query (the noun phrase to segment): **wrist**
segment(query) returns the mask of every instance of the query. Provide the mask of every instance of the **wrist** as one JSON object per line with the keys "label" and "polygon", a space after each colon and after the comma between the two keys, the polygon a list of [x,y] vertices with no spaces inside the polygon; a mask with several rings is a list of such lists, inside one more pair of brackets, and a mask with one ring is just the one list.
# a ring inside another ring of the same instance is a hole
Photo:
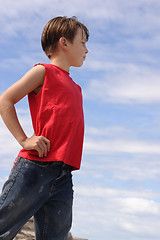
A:
{"label": "wrist", "polygon": [[27,140],[27,136],[26,135],[18,139],[17,140],[22,147],[23,148],[24,148],[26,140]]}

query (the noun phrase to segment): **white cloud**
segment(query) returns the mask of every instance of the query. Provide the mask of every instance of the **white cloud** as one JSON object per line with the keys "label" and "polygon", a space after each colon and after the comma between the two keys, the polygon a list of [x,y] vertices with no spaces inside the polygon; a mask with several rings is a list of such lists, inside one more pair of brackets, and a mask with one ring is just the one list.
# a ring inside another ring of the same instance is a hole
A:
{"label": "white cloud", "polygon": [[128,135],[131,131],[128,129],[122,126],[113,126],[112,124],[112,126],[100,128],[98,128],[90,126],[86,126],[85,134],[87,135],[91,135],[96,137],[98,136],[113,137],[121,135],[122,136],[123,134],[123,136],[127,134]]}
{"label": "white cloud", "polygon": [[17,0],[14,3],[9,0],[6,0],[1,7],[0,12],[0,22],[4,24],[2,24],[2,29],[1,29],[3,33],[9,36],[18,36],[19,32],[21,35],[28,33],[28,37],[26,34],[26,38],[30,37],[34,38],[35,35],[43,26],[49,19],[58,15],[73,15],[78,14],[80,9],[82,9],[78,6],[86,2],[84,1],[80,2],[76,2],[72,0],[68,1],[67,2],[63,0],[61,1],[53,0],[55,1],[47,0],[44,2],[45,1],[39,0],[30,1],[32,0],[23,1]]}
{"label": "white cloud", "polygon": [[106,140],[102,141],[104,140],[99,141],[91,139],[87,139],[85,140],[84,149],[86,153],[90,153],[103,154],[111,152],[116,152],[135,153],[156,154],[160,154],[160,150],[159,145],[160,147],[160,142],[156,142],[156,143],[150,141],[146,141],[134,140],[124,139]]}
{"label": "white cloud", "polygon": [[[15,68],[18,73],[18,69],[20,71],[24,71],[25,68],[26,73],[31,68],[37,63],[39,62],[39,60],[46,62],[48,61],[48,60],[40,49],[39,53],[38,51],[33,54],[34,53],[29,53],[27,54],[29,55],[25,56],[24,52],[18,57],[7,58],[2,60],[1,64],[0,69],[7,71],[7,70],[14,71],[15,71]],[[17,81],[20,79],[16,79]]]}
{"label": "white cloud", "polygon": [[[106,72],[106,76],[102,77],[99,79],[91,79],[85,91],[85,98],[94,99],[98,99],[104,102],[108,102],[128,104],[135,104],[140,103],[138,104],[159,103],[160,101],[160,97],[159,93],[160,85],[160,75],[159,71],[151,68],[150,69],[141,65],[140,66],[131,64],[117,64],[111,63],[107,64],[100,62],[95,64],[97,69],[101,70],[103,65],[103,71]],[[105,67],[106,64],[106,69]]]}
{"label": "white cloud", "polygon": [[[160,222],[159,216],[160,212],[160,204],[159,200],[160,196],[159,188],[155,189],[159,182],[159,176],[160,172],[159,163],[159,143],[155,147],[152,141],[140,141],[137,139],[133,142],[132,135],[132,131],[121,126],[112,126],[104,128],[86,127],[86,147],[90,138],[91,143],[94,143],[88,153],[85,149],[84,164],[80,178],[76,181],[75,188],[74,220],[73,231],[74,236],[82,236],[86,238],[95,240],[99,238],[103,240],[107,239],[138,240],[144,239],[147,240],[158,239],[160,232],[158,226]],[[123,151],[129,155],[120,155],[118,151]],[[119,180],[123,181],[123,185],[119,183]],[[155,190],[152,190],[152,183],[154,186]],[[74,175],[78,178],[78,173]],[[82,184],[79,179],[83,179]],[[147,187],[149,181],[151,185]],[[104,139],[108,137],[107,141]],[[97,158],[94,157],[96,154]],[[108,187],[113,185],[113,187]]]}
{"label": "white cloud", "polygon": [[95,1],[90,2],[89,0],[86,1],[82,0],[75,1],[71,0],[67,1],[47,0],[45,2],[41,0],[40,1],[36,0],[32,1],[31,0],[25,1],[16,0],[14,3],[9,0],[6,0],[2,5],[0,11],[0,19],[1,23],[3,23],[2,27],[3,31],[7,34],[15,34],[19,30],[23,31],[25,28],[29,28],[35,26],[40,22],[42,23],[44,19],[53,17],[57,15],[70,15],[68,16],[76,15],[81,16],[82,19],[87,19],[90,21],[96,20],[93,25],[97,26],[97,21],[102,20],[100,26],[102,28],[107,25],[111,22],[116,22],[123,27],[124,31],[131,33],[136,31],[141,32],[149,31],[153,31],[159,27],[158,23],[159,21],[159,14],[158,10],[159,6],[159,0],[154,0],[147,2],[145,0],[141,1],[135,0],[137,1],[132,2],[124,0],[116,0],[110,1],[100,0],[99,2]]}
{"label": "white cloud", "polygon": [[160,213],[160,203],[158,203],[152,200],[136,198],[128,198],[124,199],[119,199],[119,204],[120,202],[121,208],[120,206],[122,212],[130,213],[141,214],[146,214],[151,213],[157,215],[159,215]]}
{"label": "white cloud", "polygon": [[[159,218],[160,208],[160,203],[153,200],[146,199],[144,196],[144,193],[140,192],[124,191],[123,190],[109,189],[106,187],[103,188],[95,186],[78,186],[76,188],[74,212],[74,217],[73,232],[75,236],[82,236],[90,239],[92,235],[92,240],[96,240],[98,237],[103,240],[107,238],[112,239],[132,240],[144,238],[150,240],[154,239],[158,239],[160,232],[157,227],[160,222]],[[150,197],[147,193],[146,192],[145,196]]]}
{"label": "white cloud", "polygon": [[85,180],[85,176],[89,175],[92,181],[102,182],[107,184],[113,184],[113,186],[115,182],[121,181],[121,185],[122,184],[127,187],[130,182],[136,183],[131,186],[136,188],[138,183],[138,187],[144,188],[145,181],[153,183],[148,187],[150,188],[154,183],[155,188],[159,186],[160,167],[159,164],[159,156],[151,155],[152,156],[138,154],[122,155],[114,153],[110,154],[106,154],[102,156],[93,154],[91,156],[84,154],[83,163],[82,173],[79,175]]}
{"label": "white cloud", "polygon": [[114,188],[110,188],[107,186],[98,186],[98,184],[92,185],[92,186],[88,184],[84,185],[81,185],[77,183],[77,186],[75,186],[75,190],[77,193],[77,195],[82,195],[80,196],[92,198],[95,197],[104,199],[108,198],[117,199],[120,205],[122,200],[123,204],[125,208],[126,202],[125,204],[126,199],[130,199],[135,200],[135,204],[140,201],[141,203],[143,200],[147,202],[152,202],[152,199],[155,203],[157,202],[157,206],[160,206],[159,201],[155,201],[157,200],[155,199],[159,199],[160,193],[160,191],[146,190],[145,189],[141,190],[131,190]]}
{"label": "white cloud", "polygon": [[140,129],[131,128],[127,128],[123,126],[117,126],[110,126],[102,128],[89,127],[88,125],[86,128],[86,133],[84,145],[84,173],[89,173],[95,179],[105,179],[107,182],[108,174],[112,180],[133,181],[137,182],[138,181],[142,182],[151,180],[152,181],[159,181],[160,170],[159,161],[160,149],[159,151],[160,141],[151,140],[149,136],[149,138],[145,137],[145,139],[139,139]]}

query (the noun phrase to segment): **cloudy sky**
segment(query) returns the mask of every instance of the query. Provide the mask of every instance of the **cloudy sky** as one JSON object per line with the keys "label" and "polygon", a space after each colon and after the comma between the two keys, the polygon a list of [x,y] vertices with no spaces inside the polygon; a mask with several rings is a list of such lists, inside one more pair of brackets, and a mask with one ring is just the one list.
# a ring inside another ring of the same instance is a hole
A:
{"label": "cloudy sky", "polygon": [[[160,0],[154,0],[91,0],[67,0],[32,0],[22,1],[0,0],[2,2],[0,10],[0,94],[12,84],[23,76],[37,62],[49,62],[41,50],[40,39],[42,30],[47,21],[56,16],[76,16],[90,29],[90,39],[88,43],[89,54],[82,68],[71,68],[71,77],[83,87],[85,120],[86,121],[84,151],[81,170],[74,172],[74,186],[75,190],[74,217],[72,232],[74,236],[86,238],[90,240],[157,240],[160,236],[160,98]],[[11,167],[20,147],[13,138],[0,119],[0,189],[9,173]],[[27,101],[27,97],[15,106],[22,125],[28,135],[32,135],[32,130]]]}

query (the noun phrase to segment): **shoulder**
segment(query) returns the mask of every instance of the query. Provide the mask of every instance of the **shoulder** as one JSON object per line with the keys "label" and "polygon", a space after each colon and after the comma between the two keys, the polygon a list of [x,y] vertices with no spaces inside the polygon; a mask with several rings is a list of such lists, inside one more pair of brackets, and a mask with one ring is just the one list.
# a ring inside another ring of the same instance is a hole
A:
{"label": "shoulder", "polygon": [[37,64],[31,69],[35,72],[38,72],[44,74],[45,72],[45,68],[47,67],[43,64]]}
{"label": "shoulder", "polygon": [[34,79],[35,84],[37,81],[37,84],[42,81],[43,81],[45,73],[45,67],[42,65],[36,65],[32,68],[25,74],[24,79],[26,79],[28,81],[32,81]]}
{"label": "shoulder", "polygon": [[45,66],[41,65],[42,64],[38,64],[36,65],[28,72],[31,77],[34,78],[34,82],[35,81],[39,79],[39,81],[43,81],[44,80],[45,70]]}

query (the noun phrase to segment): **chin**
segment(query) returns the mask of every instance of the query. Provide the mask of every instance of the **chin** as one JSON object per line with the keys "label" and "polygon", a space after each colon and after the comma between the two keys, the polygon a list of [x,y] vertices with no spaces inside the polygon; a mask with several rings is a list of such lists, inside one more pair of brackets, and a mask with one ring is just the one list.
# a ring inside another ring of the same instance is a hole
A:
{"label": "chin", "polygon": [[83,64],[83,62],[75,64],[74,64],[71,66],[77,67],[81,67]]}

